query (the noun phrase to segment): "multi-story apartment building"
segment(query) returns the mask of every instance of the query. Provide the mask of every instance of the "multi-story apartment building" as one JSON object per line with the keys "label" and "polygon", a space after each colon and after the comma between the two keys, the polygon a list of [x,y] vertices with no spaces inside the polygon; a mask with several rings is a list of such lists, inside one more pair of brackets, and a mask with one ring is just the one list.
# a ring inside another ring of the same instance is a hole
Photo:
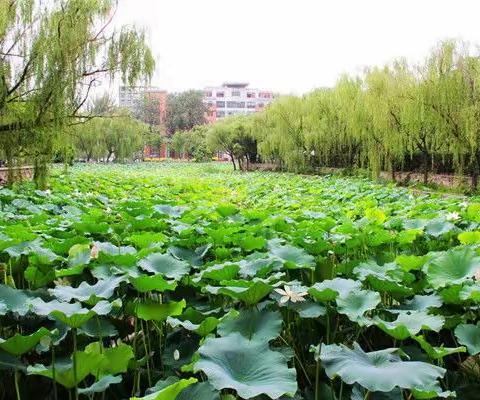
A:
{"label": "multi-story apartment building", "polygon": [[271,91],[249,88],[247,83],[236,83],[225,83],[219,87],[208,87],[204,89],[204,102],[208,109],[206,117],[208,122],[214,122],[219,119],[232,115],[245,114],[253,113],[262,109],[274,99],[274,95]]}
{"label": "multi-story apartment building", "polygon": [[158,99],[159,103],[159,121],[164,122],[166,117],[167,101],[167,92],[156,87],[136,86],[134,87],[120,86],[119,91],[119,106],[128,109],[133,112],[135,112],[138,105],[144,98]]}

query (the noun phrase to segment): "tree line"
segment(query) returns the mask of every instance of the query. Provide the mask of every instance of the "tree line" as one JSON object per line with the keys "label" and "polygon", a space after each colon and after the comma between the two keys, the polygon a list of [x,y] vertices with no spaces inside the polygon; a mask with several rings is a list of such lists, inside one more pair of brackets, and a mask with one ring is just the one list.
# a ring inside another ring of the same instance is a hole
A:
{"label": "tree line", "polygon": [[0,5],[0,159],[5,160],[11,171],[18,165],[26,163],[34,165],[34,178],[39,187],[45,187],[48,170],[48,166],[55,154],[66,154],[73,146],[68,132],[75,131],[74,127],[87,123],[97,116],[90,113],[86,106],[92,91],[101,81],[118,76],[128,85],[133,85],[140,80],[148,80],[152,75],[155,63],[142,31],[125,26],[113,30],[111,23],[115,14],[116,0],[57,0],[49,2],[38,0],[1,0]]}
{"label": "tree line", "polygon": [[334,87],[318,89],[304,96],[282,96],[260,113],[221,120],[208,129],[206,140],[211,149],[222,150],[228,154],[233,164],[243,168],[250,162],[260,161],[274,163],[282,170],[297,172],[311,171],[320,167],[351,168],[367,168],[375,177],[382,171],[390,171],[393,177],[400,171],[421,171],[426,184],[431,173],[455,173],[470,176],[472,189],[477,189],[480,172],[480,56],[466,43],[452,40],[439,43],[422,63],[412,65],[402,58],[386,66],[366,68],[360,75],[343,75]]}

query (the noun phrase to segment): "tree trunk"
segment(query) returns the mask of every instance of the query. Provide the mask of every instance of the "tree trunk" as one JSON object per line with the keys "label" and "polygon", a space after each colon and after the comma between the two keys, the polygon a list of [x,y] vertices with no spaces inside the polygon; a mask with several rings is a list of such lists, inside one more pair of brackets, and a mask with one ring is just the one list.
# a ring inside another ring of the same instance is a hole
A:
{"label": "tree trunk", "polygon": [[391,178],[393,182],[396,182],[396,175],[395,164],[393,160],[391,160]]}
{"label": "tree trunk", "polygon": [[34,161],[34,174],[33,178],[35,183],[38,188],[42,190],[46,189],[47,185],[48,167],[48,161],[46,155],[38,155]]}
{"label": "tree trunk", "polygon": [[429,157],[429,156],[428,152],[424,151],[423,152],[423,182],[426,186],[428,184],[429,166],[428,168],[429,161],[428,163]]}
{"label": "tree trunk", "polygon": [[478,186],[478,173],[475,169],[475,171],[473,171],[471,179],[471,186],[472,192],[475,192],[477,190]]}
{"label": "tree trunk", "polygon": [[230,154],[229,152],[230,159],[231,157],[231,163],[232,161],[234,172],[237,169],[236,166],[235,160],[233,154]]}
{"label": "tree trunk", "polygon": [[480,152],[476,152],[478,153],[475,156],[475,160],[473,164],[471,180],[471,188],[472,192],[476,192],[478,188],[478,184],[480,169]]}

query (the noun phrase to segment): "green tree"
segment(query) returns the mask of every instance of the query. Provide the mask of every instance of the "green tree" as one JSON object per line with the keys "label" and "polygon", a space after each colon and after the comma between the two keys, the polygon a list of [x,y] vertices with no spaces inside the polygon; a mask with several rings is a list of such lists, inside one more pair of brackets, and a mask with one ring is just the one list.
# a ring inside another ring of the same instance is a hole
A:
{"label": "green tree", "polygon": [[211,160],[212,152],[207,145],[206,138],[208,127],[205,125],[199,125],[188,131],[177,131],[172,137],[172,141],[171,143],[174,150],[179,154],[189,159],[193,159],[196,161],[204,161]]}
{"label": "green tree", "polygon": [[167,106],[166,123],[167,133],[172,134],[179,130],[189,130],[198,125],[201,125],[205,123],[205,116],[206,108],[203,102],[203,91],[190,90],[185,92],[170,94],[167,100]]}
{"label": "green tree", "polygon": [[237,165],[240,170],[248,169],[248,165],[252,160],[252,154],[256,154],[256,139],[253,134],[253,122],[250,116],[239,115],[223,119],[208,128],[206,139],[207,146],[213,152],[219,151],[224,152],[230,157],[234,170],[237,170]]}
{"label": "green tree", "polygon": [[131,28],[124,27],[112,32],[109,26],[112,20],[116,3],[112,0],[61,0],[45,3],[38,0],[5,0],[0,3],[0,146],[10,165],[26,160],[34,160],[36,182],[43,187],[55,142],[65,126],[92,117],[85,114],[85,106],[91,90],[101,77],[110,77],[120,74],[123,81],[132,85],[140,78],[152,76],[154,62],[150,49],[146,46],[143,33]]}

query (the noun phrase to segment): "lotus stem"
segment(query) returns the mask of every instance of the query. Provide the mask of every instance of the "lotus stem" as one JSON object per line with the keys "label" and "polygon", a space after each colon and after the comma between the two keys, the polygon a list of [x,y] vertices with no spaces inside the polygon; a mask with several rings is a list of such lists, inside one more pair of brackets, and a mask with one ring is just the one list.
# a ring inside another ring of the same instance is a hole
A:
{"label": "lotus stem", "polygon": [[78,397],[78,392],[77,371],[77,362],[76,358],[77,346],[77,329],[73,327],[72,331],[73,339],[73,371],[75,386],[74,390],[75,396],[75,400],[78,400],[79,396]]}
{"label": "lotus stem", "polygon": [[18,376],[19,372],[16,370],[15,369],[14,375],[14,379],[16,395],[17,400],[21,400],[21,396],[19,386],[18,380]]}
{"label": "lotus stem", "polygon": [[56,377],[55,358],[55,349],[53,343],[52,344],[51,350],[52,352],[52,374],[53,384],[54,400],[58,400],[57,386],[56,383]]}

